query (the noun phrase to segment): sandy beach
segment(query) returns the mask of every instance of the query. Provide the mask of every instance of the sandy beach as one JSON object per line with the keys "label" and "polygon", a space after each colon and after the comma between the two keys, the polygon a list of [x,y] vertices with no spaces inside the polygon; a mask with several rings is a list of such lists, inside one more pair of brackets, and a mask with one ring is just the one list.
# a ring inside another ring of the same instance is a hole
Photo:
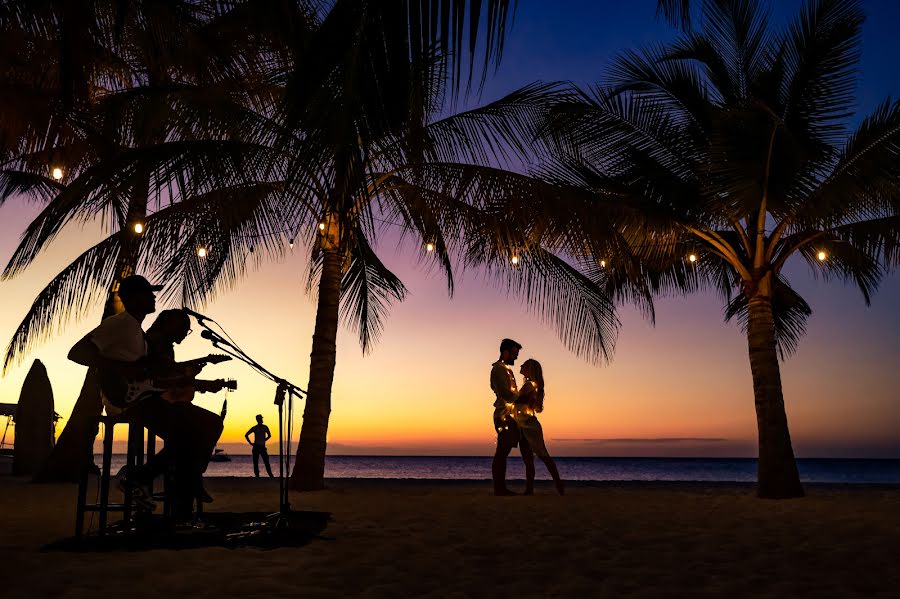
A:
{"label": "sandy beach", "polygon": [[[199,597],[364,597],[693,596],[900,596],[900,570],[896,563],[900,540],[900,487],[809,486],[805,499],[776,502],[756,499],[747,485],[695,483],[586,483],[570,485],[566,497],[557,497],[547,484],[539,484],[535,497],[496,498],[489,495],[489,482],[329,480],[327,491],[291,495],[294,509],[329,512],[332,517],[320,535],[302,546],[264,550],[253,547],[78,552],[47,549],[73,533],[75,488],[69,485],[35,485],[18,478],[0,478],[2,595],[12,597],[184,596]],[[215,498],[208,513],[270,511],[277,505],[277,483],[271,480],[209,479],[206,486]]]}

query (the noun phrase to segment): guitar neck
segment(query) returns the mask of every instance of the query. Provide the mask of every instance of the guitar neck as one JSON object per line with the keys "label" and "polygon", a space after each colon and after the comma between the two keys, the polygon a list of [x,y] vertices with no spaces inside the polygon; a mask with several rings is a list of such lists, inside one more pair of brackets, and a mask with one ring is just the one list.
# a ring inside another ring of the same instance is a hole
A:
{"label": "guitar neck", "polygon": [[204,365],[210,361],[210,356],[205,356],[207,357],[194,359],[183,362],[179,362],[178,365],[182,367],[187,367],[200,366]]}

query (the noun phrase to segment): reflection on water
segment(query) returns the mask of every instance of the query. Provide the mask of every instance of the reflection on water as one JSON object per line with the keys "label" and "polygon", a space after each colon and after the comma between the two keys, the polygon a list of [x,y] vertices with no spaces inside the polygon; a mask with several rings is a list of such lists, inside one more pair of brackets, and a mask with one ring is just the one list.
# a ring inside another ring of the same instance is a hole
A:
{"label": "reflection on water", "polygon": [[[756,478],[756,459],[660,458],[586,458],[554,457],[564,479],[586,481],[703,481],[754,482]],[[490,457],[330,456],[326,458],[326,478],[433,479],[462,480],[486,480],[490,478]],[[799,459],[798,464],[802,481],[809,482],[852,483],[900,483],[900,460],[842,459]],[[232,461],[211,463],[206,475],[214,477],[253,477],[252,458],[248,455],[231,455]],[[512,480],[524,479],[524,466],[519,456],[510,456],[507,478]],[[113,473],[124,464],[125,455],[113,455]],[[537,479],[551,479],[539,461],[536,465]],[[272,456],[272,469],[277,474],[278,456]],[[100,464],[100,456],[96,456],[96,462]]]}

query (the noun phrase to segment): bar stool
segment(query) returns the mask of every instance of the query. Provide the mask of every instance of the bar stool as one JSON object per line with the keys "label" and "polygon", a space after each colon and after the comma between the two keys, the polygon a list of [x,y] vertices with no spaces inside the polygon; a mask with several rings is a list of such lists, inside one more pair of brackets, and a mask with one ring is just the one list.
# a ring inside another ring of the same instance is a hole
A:
{"label": "bar stool", "polygon": [[[129,424],[127,447],[126,471],[144,463],[144,428],[140,425],[124,421],[120,415],[101,415],[98,422],[104,425],[102,464],[99,483],[100,496],[98,503],[87,503],[87,491],[92,452],[90,458],[85,460],[85,465],[79,477],[75,534],[76,539],[83,536],[84,517],[86,512],[99,512],[98,535],[106,535],[108,512],[122,512],[124,522],[131,523],[133,504],[132,484],[127,475],[124,480],[124,503],[109,503],[109,489],[111,477],[111,460],[113,445],[114,428],[116,424]],[[155,436],[150,432],[147,443],[147,455],[152,455],[155,451]]]}

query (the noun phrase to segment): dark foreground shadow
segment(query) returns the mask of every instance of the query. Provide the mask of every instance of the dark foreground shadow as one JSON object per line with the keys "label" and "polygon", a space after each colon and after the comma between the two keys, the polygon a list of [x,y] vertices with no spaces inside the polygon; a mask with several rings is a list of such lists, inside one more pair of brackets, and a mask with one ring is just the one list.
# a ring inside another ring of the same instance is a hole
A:
{"label": "dark foreground shadow", "polygon": [[160,549],[179,550],[213,547],[237,548],[242,547],[255,547],[263,549],[273,549],[281,547],[301,547],[321,536],[332,516],[329,512],[293,511],[267,523],[266,519],[269,514],[265,512],[222,513],[210,512],[203,516],[208,526],[203,528],[177,527],[167,526],[161,516],[155,516],[134,529],[126,531],[120,522],[108,527],[105,535],[89,534],[79,539],[69,537],[41,547],[41,551],[82,552],[147,551]]}

